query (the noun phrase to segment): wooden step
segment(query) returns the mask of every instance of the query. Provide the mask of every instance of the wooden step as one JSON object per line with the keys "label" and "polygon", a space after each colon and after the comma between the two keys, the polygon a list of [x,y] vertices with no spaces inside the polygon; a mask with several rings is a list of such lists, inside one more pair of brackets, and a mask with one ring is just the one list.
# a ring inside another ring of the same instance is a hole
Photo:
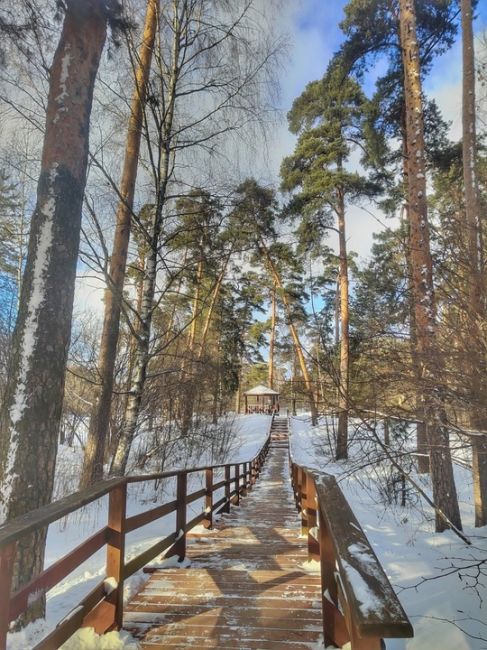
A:
{"label": "wooden step", "polygon": [[138,594],[125,607],[124,627],[136,636],[142,650],[189,648],[195,650],[202,648],[253,650],[310,650],[319,646],[322,636],[320,575],[309,573],[302,567],[307,560],[307,541],[300,536],[300,520],[297,514],[288,477],[288,433],[279,431],[272,441],[269,455],[260,477],[247,496],[241,499],[241,505],[219,519],[214,529],[201,534],[188,535],[187,557],[192,561],[191,568],[156,570]]}

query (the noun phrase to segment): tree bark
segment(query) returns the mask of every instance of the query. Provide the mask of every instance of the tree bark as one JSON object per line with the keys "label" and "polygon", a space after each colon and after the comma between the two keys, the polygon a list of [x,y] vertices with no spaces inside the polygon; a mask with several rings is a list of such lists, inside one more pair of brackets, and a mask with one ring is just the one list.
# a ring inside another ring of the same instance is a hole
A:
{"label": "tree bark", "polygon": [[[438,383],[442,376],[442,365],[436,339],[436,320],[432,262],[430,248],[426,193],[426,181],[424,127],[419,52],[417,40],[415,6],[413,0],[400,0],[400,29],[404,71],[406,119],[408,179],[408,213],[410,232],[410,253],[415,322],[416,326],[416,347],[420,373],[420,396],[424,414],[426,433],[430,447],[434,503],[455,527],[462,529],[449,443],[449,435],[444,420],[444,410],[436,395]],[[436,529],[439,533],[448,526],[442,517],[436,514]]]}
{"label": "tree bark", "polygon": [[190,430],[193,416],[195,397],[195,385],[196,381],[195,372],[196,368],[194,355],[195,351],[197,331],[197,327],[200,314],[200,306],[204,264],[203,263],[203,251],[201,247],[199,262],[197,266],[195,293],[193,299],[192,318],[187,348],[181,369],[181,388],[180,407],[181,435],[186,436]]}
{"label": "tree bark", "polygon": [[276,326],[276,284],[274,280],[271,295],[271,327],[269,347],[268,377],[268,386],[272,389],[274,389],[274,360],[275,348]]}
{"label": "tree bark", "polygon": [[167,108],[164,122],[161,126],[162,131],[160,139],[162,146],[157,182],[158,186],[157,198],[151,230],[144,280],[142,307],[140,315],[140,334],[137,338],[137,347],[134,374],[129,394],[120,437],[112,462],[110,473],[114,475],[124,475],[127,464],[139,417],[150,357],[150,341],[158,265],[160,240],[163,222],[163,210],[166,202],[168,185],[171,172],[171,151],[173,132],[173,125],[178,77],[180,70],[180,44],[182,24],[175,10],[173,20],[173,35],[171,68],[167,80]]}
{"label": "tree bark", "polygon": [[345,223],[345,207],[343,190],[338,189],[338,211],[339,255],[340,303],[340,321],[341,327],[340,356],[339,397],[338,401],[339,413],[338,422],[336,460],[348,458],[348,415],[349,393],[349,293],[348,266]]}
{"label": "tree bark", "polygon": [[[86,180],[89,130],[94,84],[106,36],[107,12],[101,0],[87,0],[83,3],[68,0],[61,36],[52,63],[47,107],[46,124],[36,205],[32,218],[28,252],[14,337],[7,384],[0,414],[0,491],[1,519],[11,519],[51,502],[58,438],[64,390],[65,369],[71,331],[72,311],[81,222],[82,203]],[[13,591],[40,572],[43,566],[46,529],[22,538],[19,543],[13,581]],[[40,597],[22,622],[43,615],[44,599]]]}
{"label": "tree bark", "polygon": [[[485,377],[485,357],[482,332],[482,325],[485,319],[484,298],[484,284],[482,271],[480,201],[477,171],[477,154],[475,88],[475,72],[472,6],[471,0],[461,0],[463,79],[463,104],[462,108],[463,136],[463,171],[465,194],[465,208],[468,237],[468,336],[466,344],[471,372],[470,377],[471,404],[470,427],[475,430],[485,430],[487,426],[486,410],[487,389]],[[471,437],[472,443],[472,460],[475,507],[475,526],[484,526],[487,522],[487,437]]]}
{"label": "tree bark", "polygon": [[139,60],[135,73],[135,88],[133,92],[126,142],[124,163],[120,185],[120,200],[118,205],[114,238],[109,273],[109,285],[105,292],[105,307],[103,328],[98,363],[98,375],[101,386],[96,395],[91,415],[80,486],[85,487],[103,477],[103,463],[110,418],[110,411],[114,379],[114,373],[120,326],[121,307],[126,269],[135,187],[136,182],[144,111],[156,31],[159,0],[148,0],[143,35],[139,55]]}

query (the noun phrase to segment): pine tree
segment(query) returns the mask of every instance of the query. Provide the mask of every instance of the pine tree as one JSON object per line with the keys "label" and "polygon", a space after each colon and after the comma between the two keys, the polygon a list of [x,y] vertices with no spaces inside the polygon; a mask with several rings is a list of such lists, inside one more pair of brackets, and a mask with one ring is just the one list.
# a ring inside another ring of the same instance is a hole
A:
{"label": "pine tree", "polygon": [[[482,245],[483,238],[477,164],[476,109],[475,75],[472,0],[461,0],[461,7],[463,67],[463,141],[463,171],[465,198],[466,225],[468,232],[468,272],[469,330],[471,350],[471,395],[472,405],[470,425],[474,430],[487,431],[487,418],[482,408],[487,398],[487,383],[485,378],[486,364],[482,330],[485,319],[485,287]],[[487,522],[487,437],[474,436],[472,440],[472,457],[475,504],[475,526],[484,526]]]}
{"label": "pine tree", "polygon": [[101,385],[95,396],[86,446],[80,486],[84,487],[103,477],[103,459],[105,452],[105,441],[108,432],[118,337],[119,333],[122,298],[131,228],[132,214],[145,104],[148,92],[148,83],[157,24],[159,0],[148,0],[143,33],[135,74],[135,88],[133,93],[127,131],[124,163],[120,185],[120,200],[118,205],[112,254],[110,260],[109,285],[105,293],[105,311],[98,366],[98,372]]}
{"label": "pine tree", "polygon": [[415,7],[413,0],[400,0],[400,25],[404,72],[407,149],[407,182],[410,258],[412,277],[412,294],[416,332],[416,345],[417,361],[420,367],[419,377],[421,382],[419,386],[427,436],[430,449],[434,501],[437,507],[436,518],[436,529],[440,533],[451,524],[461,530],[461,522],[452,464],[448,433],[442,404],[435,388],[438,380],[442,375],[437,338],[436,307],[433,280],[433,271],[429,237],[429,227],[427,209],[424,131],[420,60],[417,40]]}
{"label": "pine tree", "polygon": [[[310,83],[294,104],[288,116],[290,131],[298,135],[298,140],[294,154],[283,161],[281,168],[282,189],[294,193],[289,210],[304,216],[306,224],[312,225],[312,232],[319,233],[322,238],[332,227],[336,218],[339,244],[340,335],[340,359],[338,377],[338,399],[339,419],[336,456],[339,460],[348,456],[349,364],[350,366],[348,262],[345,225],[346,205],[365,196],[373,196],[379,189],[369,178],[347,170],[346,165],[353,147],[359,144],[365,148],[367,143],[367,127],[368,103],[358,84],[345,74],[339,60],[333,60],[323,80]],[[308,225],[302,231],[310,232]]]}

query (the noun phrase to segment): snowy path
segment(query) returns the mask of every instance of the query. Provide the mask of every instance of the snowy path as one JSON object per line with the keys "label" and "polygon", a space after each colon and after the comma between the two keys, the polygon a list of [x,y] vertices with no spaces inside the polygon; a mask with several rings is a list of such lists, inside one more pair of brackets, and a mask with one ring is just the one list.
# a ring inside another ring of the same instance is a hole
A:
{"label": "snowy path", "polygon": [[124,627],[140,639],[142,649],[171,648],[237,648],[241,650],[308,650],[321,647],[322,625],[319,575],[308,572],[303,564],[307,561],[307,541],[300,538],[300,524],[293,500],[288,473],[287,449],[281,447],[271,447],[263,472],[254,488],[229,515],[223,515],[213,530],[188,536],[188,555],[192,568],[158,570],[126,607]]}

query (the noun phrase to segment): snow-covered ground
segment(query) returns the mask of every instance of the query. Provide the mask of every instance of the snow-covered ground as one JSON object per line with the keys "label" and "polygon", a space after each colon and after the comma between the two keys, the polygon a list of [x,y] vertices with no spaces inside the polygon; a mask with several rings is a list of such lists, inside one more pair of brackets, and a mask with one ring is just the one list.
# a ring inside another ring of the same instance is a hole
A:
{"label": "snow-covered ground", "polygon": [[[387,650],[487,650],[487,628],[484,601],[487,591],[487,528],[474,529],[471,473],[467,468],[456,465],[455,471],[465,532],[473,544],[468,546],[452,533],[435,534],[433,518],[429,508],[408,491],[406,507],[401,506],[401,487],[387,461],[375,467],[364,461],[364,451],[372,455],[377,452],[368,432],[352,424],[350,431],[352,438],[349,461],[337,463],[331,460],[328,436],[334,426],[328,419],[313,429],[308,418],[304,415],[292,420],[291,452],[297,462],[334,474],[373,546],[414,627],[416,637],[405,640],[387,640]],[[8,650],[28,650],[60,620],[104,577],[105,553],[102,549],[48,593],[46,621],[31,625],[22,632],[9,635]],[[46,557],[46,566],[60,558],[105,524],[107,515],[107,497],[49,527]],[[232,434],[225,462],[243,462],[255,456],[265,440],[270,422],[268,415],[238,416],[232,424]],[[153,482],[130,486],[128,498],[128,515],[134,514],[174,497],[174,480],[167,480],[155,490]],[[174,529],[174,514],[130,533],[127,542],[126,560],[137,555]],[[83,631],[66,645],[66,650],[135,650],[136,644],[130,637],[113,634],[99,639],[90,631]],[[60,496],[74,490],[82,456],[79,448],[60,447],[57,469],[57,492]],[[413,448],[412,432],[407,427],[393,442],[393,447]],[[140,572],[127,581],[124,592],[127,599],[139,586],[146,576]],[[173,467],[205,465],[209,452],[185,462],[179,457]],[[202,485],[202,474],[193,474],[188,487],[192,491]],[[202,501],[191,504],[188,517],[196,516],[204,508]],[[463,461],[469,461],[469,452],[460,448],[455,454]],[[425,490],[430,491],[429,478],[415,476]],[[483,573],[477,574],[478,566]]]}
{"label": "snow-covered ground", "polygon": [[[105,574],[105,549],[102,548],[58,585],[47,593],[47,619],[31,624],[21,632],[8,634],[7,650],[29,650],[61,620],[74,609],[87,593],[101,581]],[[210,450],[183,459],[180,454],[174,464],[166,464],[165,471],[182,467],[193,467],[220,462],[235,463],[245,462],[255,457],[268,435],[271,418],[265,415],[236,416],[227,424],[233,431],[223,460],[209,460]],[[106,524],[107,518],[108,497],[104,496],[86,507],[49,526],[48,532],[45,563],[46,567],[63,557],[88,537]],[[127,516],[133,515],[175,498],[175,479],[169,479],[156,487],[153,481],[131,485],[128,490]],[[126,562],[138,555],[175,529],[175,514],[174,513],[129,533],[126,542]],[[56,470],[56,496],[60,497],[76,490],[82,459],[82,450],[78,447],[59,446]],[[85,631],[65,645],[66,650],[131,650],[136,647],[133,640],[113,634],[108,637],[98,638],[90,632]],[[125,600],[132,595],[146,578],[146,574],[138,572],[125,583],[124,590]],[[193,491],[203,487],[203,472],[189,475],[187,491]],[[188,505],[188,520],[205,510],[202,499]],[[216,473],[215,481],[224,477]],[[215,500],[221,497],[217,492]]]}
{"label": "snow-covered ground", "polygon": [[[394,483],[395,478],[389,462],[385,461],[375,468],[368,464],[363,451],[373,454],[375,446],[366,440],[370,436],[365,428],[350,426],[350,434],[354,439],[351,445],[349,461],[335,462],[331,461],[328,433],[333,434],[333,421],[323,421],[313,430],[308,417],[292,418],[291,450],[296,462],[335,475],[345,495],[368,537],[414,627],[415,638],[403,640],[387,640],[387,650],[482,650],[487,648],[487,528],[474,528],[474,516],[471,471],[465,467],[455,465],[455,476],[465,533],[472,543],[469,547],[450,531],[435,535],[432,513],[412,492],[408,493],[406,507],[401,506],[401,482]],[[393,441],[393,446],[403,445],[404,450],[413,446],[407,434],[412,432],[406,428],[403,441]],[[430,492],[429,477],[414,475],[426,492]],[[454,453],[459,459],[468,461],[468,450],[459,449]],[[391,498],[389,504],[383,500],[388,493]],[[396,486],[397,503],[395,502],[393,485]]]}

